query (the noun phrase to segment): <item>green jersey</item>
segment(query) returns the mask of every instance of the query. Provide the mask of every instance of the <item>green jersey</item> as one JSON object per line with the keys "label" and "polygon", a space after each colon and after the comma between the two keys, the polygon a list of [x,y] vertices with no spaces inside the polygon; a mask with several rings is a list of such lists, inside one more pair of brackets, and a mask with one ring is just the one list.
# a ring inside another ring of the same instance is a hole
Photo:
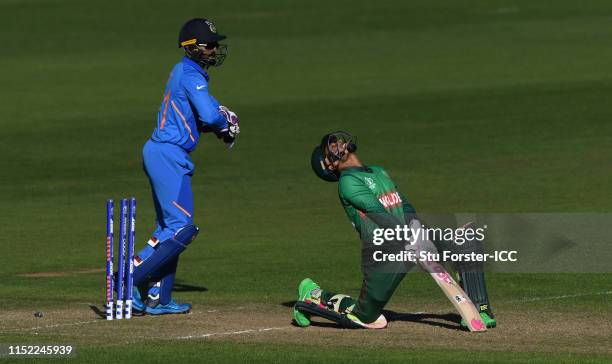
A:
{"label": "green jersey", "polygon": [[407,222],[404,214],[416,212],[413,207],[404,196],[398,191],[397,187],[388,174],[381,166],[365,166],[361,167],[352,167],[342,171],[339,180],[339,197],[349,219],[359,233],[365,250],[372,241],[374,228],[393,228],[397,225],[405,225]]}

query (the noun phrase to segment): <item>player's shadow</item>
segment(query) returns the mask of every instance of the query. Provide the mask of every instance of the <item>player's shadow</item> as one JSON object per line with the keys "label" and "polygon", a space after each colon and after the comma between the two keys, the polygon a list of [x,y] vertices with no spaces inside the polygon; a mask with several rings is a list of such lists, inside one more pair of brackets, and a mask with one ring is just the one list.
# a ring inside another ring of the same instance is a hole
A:
{"label": "player's shadow", "polygon": [[[102,319],[106,319],[106,316],[105,307],[99,307],[95,305],[89,303],[89,307],[94,313],[97,317]],[[133,310],[132,315],[135,316],[142,316],[145,314]]]}
{"label": "player's shadow", "polygon": [[104,310],[100,309],[98,306],[91,304],[90,303],[89,308],[100,318],[106,318],[106,314]]}
{"label": "player's shadow", "polygon": [[441,314],[425,313],[400,313],[388,310],[384,310],[383,313],[389,322],[398,321],[412,322],[425,324],[433,326],[441,327],[453,330],[462,330],[460,324],[461,318],[458,314],[452,313]]}
{"label": "player's shadow", "polygon": [[199,286],[188,284],[177,282],[175,282],[173,289],[174,292],[207,292],[208,288],[201,286]]}

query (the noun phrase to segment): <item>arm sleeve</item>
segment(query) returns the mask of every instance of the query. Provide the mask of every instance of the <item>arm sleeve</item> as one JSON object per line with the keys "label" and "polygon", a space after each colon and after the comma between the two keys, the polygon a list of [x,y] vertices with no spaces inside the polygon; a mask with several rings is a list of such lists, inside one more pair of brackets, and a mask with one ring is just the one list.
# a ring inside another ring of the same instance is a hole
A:
{"label": "arm sleeve", "polygon": [[407,198],[403,193],[399,192],[399,190],[396,185],[396,190],[397,190],[402,200],[403,210],[405,214],[415,214],[416,212],[415,208],[413,206],[408,200]]}
{"label": "arm sleeve", "polygon": [[393,229],[397,226],[402,224],[398,218],[386,211],[381,203],[365,184],[358,179],[352,176],[347,176],[340,179],[340,183],[339,190],[342,201],[351,205],[365,214],[370,219],[380,227]]}
{"label": "arm sleeve", "polygon": [[209,94],[210,99],[211,98],[213,105],[216,108],[214,109],[218,109],[221,104],[220,103],[214,96]]}
{"label": "arm sleeve", "polygon": [[219,130],[224,129],[228,127],[228,123],[224,116],[218,111],[218,101],[208,93],[208,85],[204,83],[194,82],[188,79],[183,84],[190,103],[194,106],[198,113],[197,117],[201,120],[203,124]]}
{"label": "arm sleeve", "polygon": [[[402,201],[402,207],[406,218],[406,222],[409,223],[411,219],[407,217],[411,216],[416,214],[416,211],[412,204],[409,201],[407,197],[403,194],[395,183],[394,184],[395,189],[398,193]],[[391,180],[390,176],[386,170],[380,167],[384,175]]]}

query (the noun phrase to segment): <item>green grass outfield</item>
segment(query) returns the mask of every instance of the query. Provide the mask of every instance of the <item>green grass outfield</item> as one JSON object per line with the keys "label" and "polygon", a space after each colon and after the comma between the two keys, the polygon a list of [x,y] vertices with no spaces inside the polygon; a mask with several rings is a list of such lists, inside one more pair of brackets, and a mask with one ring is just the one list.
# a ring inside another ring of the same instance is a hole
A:
{"label": "green grass outfield", "polygon": [[[180,1],[108,1],[0,0],[1,91],[0,232],[0,343],[67,342],[76,344],[79,359],[94,363],[147,357],[208,362],[245,360],[276,361],[329,358],[335,360],[404,361],[417,358],[435,362],[611,362],[611,343],[601,338],[612,336],[612,274],[497,274],[488,276],[489,289],[501,326],[479,337],[433,326],[393,322],[389,331],[400,343],[369,333],[322,328],[297,329],[289,326],[290,313],[283,304],[294,299],[296,284],[307,275],[335,290],[356,294],[360,285],[359,242],[338,203],[335,185],[319,182],[309,168],[309,154],[323,133],[342,128],[357,134],[363,161],[384,166],[420,212],[611,212],[612,157],[612,4],[608,1],[536,1],[514,0],[450,1]],[[148,182],[141,168],[141,148],[153,129],[167,74],[181,56],[175,40],[183,21],[196,16],[212,17],[221,33],[228,35],[229,55],[223,67],[211,70],[211,93],[241,116],[242,135],[230,153],[213,137],[205,136],[192,156],[197,166],[193,184],[200,236],[180,258],[177,299],[193,302],[198,313],[219,310],[223,314],[193,315],[199,331],[182,317],[114,323],[77,324],[97,319],[88,305],[103,303],[103,273],[86,273],[104,265],[104,200],[133,194],[138,200],[137,237],[141,247],[153,227],[154,215]],[[429,278],[418,275],[406,279],[389,306],[396,311],[453,311]],[[223,324],[245,308],[257,312],[257,322]],[[505,331],[512,323],[524,321],[536,327],[536,331]],[[274,327],[285,325],[286,335],[263,332],[267,318]],[[214,337],[180,341],[172,337],[210,332]],[[241,329],[256,330],[245,334],[216,335]],[[170,340],[160,340],[157,330],[162,325]],[[448,346],[434,341],[438,333],[450,341]],[[121,340],[108,339],[116,326]],[[42,319],[33,320],[34,311],[46,312]]]}

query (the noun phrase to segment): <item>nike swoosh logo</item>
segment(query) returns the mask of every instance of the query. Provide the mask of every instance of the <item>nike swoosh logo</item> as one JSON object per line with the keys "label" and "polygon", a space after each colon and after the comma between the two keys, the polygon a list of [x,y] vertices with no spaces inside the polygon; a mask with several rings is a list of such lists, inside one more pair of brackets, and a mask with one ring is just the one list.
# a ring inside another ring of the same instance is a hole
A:
{"label": "nike swoosh logo", "polygon": [[195,87],[197,88],[195,89],[200,90],[206,87],[205,85],[200,85]]}

